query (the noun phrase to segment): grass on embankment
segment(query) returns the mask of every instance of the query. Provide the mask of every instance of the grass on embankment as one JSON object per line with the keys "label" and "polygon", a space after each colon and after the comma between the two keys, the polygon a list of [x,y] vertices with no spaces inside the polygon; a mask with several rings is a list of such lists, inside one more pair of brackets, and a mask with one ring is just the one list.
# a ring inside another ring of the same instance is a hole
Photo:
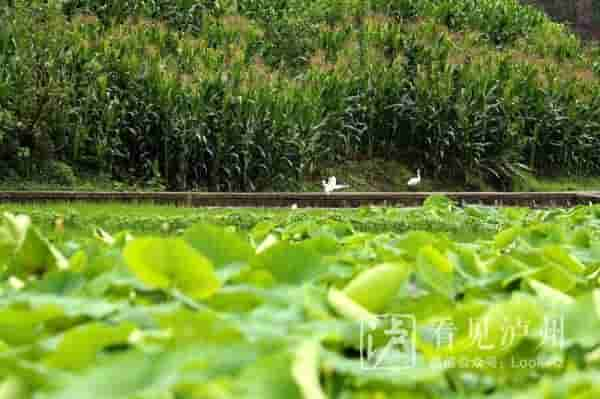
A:
{"label": "grass on embankment", "polygon": [[[410,191],[406,184],[408,180],[416,174],[417,165],[410,166],[398,161],[388,161],[380,159],[353,161],[326,166],[311,176],[306,176],[299,190],[303,192],[318,192],[322,191],[321,181],[330,176],[336,176],[339,183],[351,186],[345,191],[364,192],[395,192]],[[468,183],[433,178],[427,169],[421,168],[422,181],[414,191],[439,192],[474,191],[600,191],[600,177],[571,177],[567,176],[539,177],[529,173],[523,173],[514,177],[510,189],[496,187],[474,176]],[[79,177],[73,185],[67,185],[37,181],[0,181],[0,191],[89,191],[93,192],[106,191],[165,191],[164,185],[158,184],[153,185],[119,182],[103,177],[94,178],[89,176]],[[294,188],[285,191],[296,191]]]}
{"label": "grass on embankment", "polygon": [[[321,176],[336,176],[339,182],[350,186],[349,191],[365,192],[380,191],[386,192],[395,191],[401,192],[410,191],[407,185],[408,179],[415,176],[418,166],[410,167],[398,161],[368,160],[369,161],[350,162],[325,168],[320,171],[320,175],[306,180],[303,186],[303,191],[320,191]],[[422,180],[418,187],[411,191],[437,192],[480,191],[531,191],[535,192],[552,191],[600,191],[600,177],[584,177],[568,176],[540,177],[530,173],[523,172],[513,178],[508,187],[502,188],[497,187],[477,177],[472,177],[466,184],[457,181],[436,179],[431,176],[426,169],[421,168]]]}
{"label": "grass on embankment", "polygon": [[600,191],[600,177],[569,177],[565,176],[549,177],[538,177],[528,174],[524,174],[521,179],[515,180],[514,191],[530,191],[539,192],[562,191]]}

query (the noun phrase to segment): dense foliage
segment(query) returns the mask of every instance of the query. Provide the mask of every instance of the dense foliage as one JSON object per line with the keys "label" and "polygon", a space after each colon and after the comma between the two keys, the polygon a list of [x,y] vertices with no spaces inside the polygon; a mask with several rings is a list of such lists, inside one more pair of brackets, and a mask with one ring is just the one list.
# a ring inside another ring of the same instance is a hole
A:
{"label": "dense foliage", "polygon": [[[600,393],[598,353],[600,320],[598,272],[600,268],[600,207],[585,206],[564,210],[497,209],[471,206],[460,209],[446,199],[433,197],[419,210],[382,209],[390,220],[408,218],[420,211],[423,220],[464,220],[466,214],[478,224],[497,227],[475,236],[466,223],[463,236],[425,230],[358,232],[355,227],[361,216],[343,220],[333,211],[284,220],[269,218],[243,229],[198,223],[185,230],[159,238],[98,230],[92,235],[69,236],[72,223],[59,218],[53,223],[52,240],[47,240],[48,226],[38,229],[27,216],[5,213],[0,220],[0,398],[4,399],[260,398],[265,399],[390,398],[594,398]],[[408,334],[415,337],[416,359],[411,368],[365,369],[361,361],[361,335],[367,320],[374,350],[386,349],[389,324],[372,320],[376,314],[413,314],[417,324],[408,327]],[[456,329],[453,343],[437,344],[430,330],[440,322],[451,323]],[[485,347],[472,340],[469,324],[486,322]],[[552,341],[543,332],[554,316],[560,320],[561,341]],[[460,363],[439,363],[439,359],[462,359]]]}
{"label": "dense foliage", "polygon": [[447,233],[459,238],[465,234],[489,236],[516,223],[536,222],[538,214],[532,214],[531,219],[520,212],[486,208],[455,208],[450,212],[441,212],[438,207],[394,208],[366,207],[355,209],[339,209],[334,212],[323,209],[302,208],[293,210],[287,209],[250,209],[234,208],[228,209],[216,208],[212,209],[184,208],[171,206],[140,204],[93,204],[73,202],[75,203],[53,203],[47,206],[36,204],[25,205],[0,204],[0,213],[6,212],[27,214],[35,225],[53,238],[56,220],[60,220],[66,231],[66,236],[61,235],[62,239],[71,239],[81,235],[88,235],[97,228],[108,231],[128,231],[134,234],[179,234],[196,224],[201,223],[223,226],[229,226],[244,231],[251,230],[261,225],[267,225],[277,229],[296,225],[300,226],[308,219],[308,225],[321,222],[326,223],[332,219],[338,222],[352,225],[355,231],[373,233],[390,232],[401,233],[412,230],[422,230]]}
{"label": "dense foliage", "polygon": [[586,47],[560,25],[550,22],[542,13],[515,0],[280,0],[197,1],[99,0],[40,1],[1,0],[0,13],[0,173],[36,176],[60,169],[57,178],[67,183],[72,179],[68,168],[106,174],[118,179],[160,182],[173,189],[249,190],[291,188],[305,175],[317,173],[322,165],[347,159],[383,158],[401,160],[425,167],[429,174],[467,180],[484,177],[499,186],[523,166],[548,175],[557,171],[583,175],[600,172],[599,148],[598,59],[595,49]]}

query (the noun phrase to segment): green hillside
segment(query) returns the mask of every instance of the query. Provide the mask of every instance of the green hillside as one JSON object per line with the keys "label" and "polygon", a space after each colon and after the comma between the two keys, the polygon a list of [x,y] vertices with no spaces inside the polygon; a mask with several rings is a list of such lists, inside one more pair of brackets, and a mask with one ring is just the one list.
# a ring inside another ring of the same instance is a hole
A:
{"label": "green hillside", "polygon": [[564,175],[591,176],[600,173],[600,50],[583,44],[563,26],[550,21],[542,12],[513,0],[232,0],[218,1],[114,0],[44,1],[0,0],[0,167],[0,176],[27,179],[32,177],[71,183],[74,174],[100,175],[123,181],[159,182],[171,189],[252,190],[298,188],[307,177],[320,175],[323,168],[349,161],[386,160],[426,169],[428,176],[467,184],[478,180],[495,187],[510,187],[511,179],[525,169],[540,176]]}

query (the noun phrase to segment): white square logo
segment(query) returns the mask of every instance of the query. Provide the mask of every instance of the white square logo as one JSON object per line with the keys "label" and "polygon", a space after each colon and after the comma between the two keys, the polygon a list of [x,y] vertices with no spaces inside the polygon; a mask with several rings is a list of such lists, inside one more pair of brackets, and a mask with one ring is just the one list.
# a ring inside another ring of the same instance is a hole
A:
{"label": "white square logo", "polygon": [[384,370],[413,368],[416,363],[416,319],[414,315],[406,314],[385,314],[376,316],[376,319],[361,322],[360,341],[361,365],[362,369],[367,370]]}

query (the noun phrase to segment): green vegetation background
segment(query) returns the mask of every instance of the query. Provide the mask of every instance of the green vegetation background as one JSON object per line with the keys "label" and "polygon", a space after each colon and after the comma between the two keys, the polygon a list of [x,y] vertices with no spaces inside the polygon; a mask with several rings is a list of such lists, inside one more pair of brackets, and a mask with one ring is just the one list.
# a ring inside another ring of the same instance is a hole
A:
{"label": "green vegetation background", "polygon": [[[544,180],[560,174],[577,188],[600,172],[599,49],[583,43],[563,26],[550,21],[542,12],[513,0],[338,0],[114,1],[81,0],[51,1],[0,0],[0,54],[0,176],[6,183],[33,180],[72,187],[82,175],[128,187],[134,184],[162,189],[234,190],[238,191],[311,189],[326,171],[344,171],[347,161],[362,171],[361,163],[399,165],[376,185],[398,190],[417,167],[424,169],[431,188],[445,187],[511,189],[544,187]],[[352,183],[359,188],[369,189],[369,174],[361,173]]]}

